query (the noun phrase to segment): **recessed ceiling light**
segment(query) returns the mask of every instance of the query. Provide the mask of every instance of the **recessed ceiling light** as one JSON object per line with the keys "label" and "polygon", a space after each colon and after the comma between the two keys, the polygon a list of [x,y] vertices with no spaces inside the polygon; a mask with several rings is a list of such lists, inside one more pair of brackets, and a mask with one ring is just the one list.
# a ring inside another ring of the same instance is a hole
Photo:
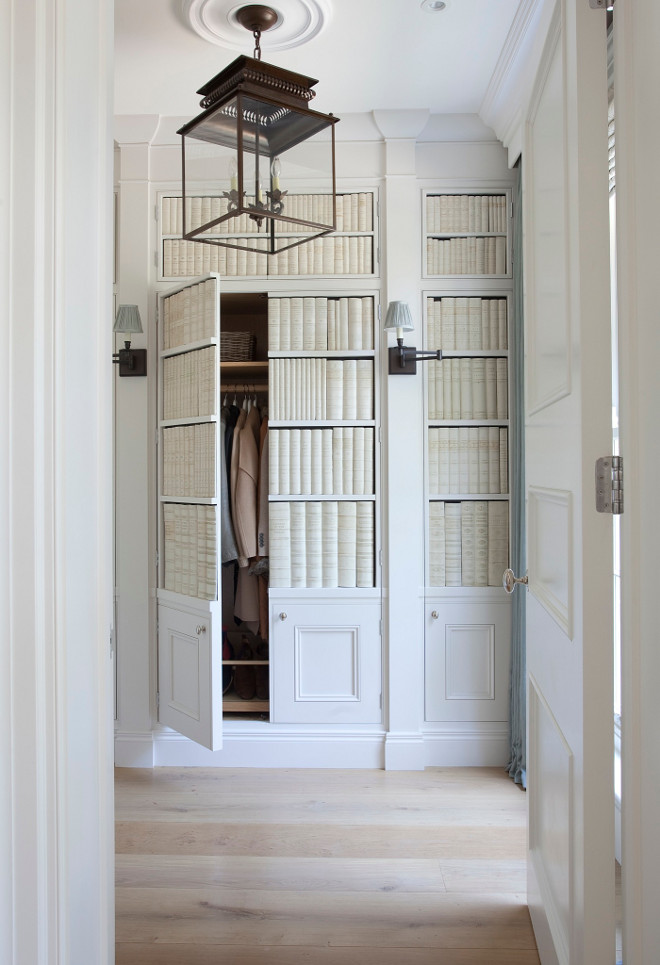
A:
{"label": "recessed ceiling light", "polygon": [[448,4],[443,0],[422,0],[421,7],[426,10],[430,12],[438,12],[446,8]]}

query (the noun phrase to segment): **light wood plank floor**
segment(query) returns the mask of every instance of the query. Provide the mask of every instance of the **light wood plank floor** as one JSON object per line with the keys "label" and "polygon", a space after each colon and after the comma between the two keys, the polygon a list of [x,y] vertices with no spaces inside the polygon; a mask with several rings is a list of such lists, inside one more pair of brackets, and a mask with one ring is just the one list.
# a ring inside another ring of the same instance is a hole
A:
{"label": "light wood plank floor", "polygon": [[428,769],[423,772],[376,771],[161,768],[152,770],[118,769],[116,773],[116,965],[413,965],[540,965],[525,899],[525,794],[499,769]]}

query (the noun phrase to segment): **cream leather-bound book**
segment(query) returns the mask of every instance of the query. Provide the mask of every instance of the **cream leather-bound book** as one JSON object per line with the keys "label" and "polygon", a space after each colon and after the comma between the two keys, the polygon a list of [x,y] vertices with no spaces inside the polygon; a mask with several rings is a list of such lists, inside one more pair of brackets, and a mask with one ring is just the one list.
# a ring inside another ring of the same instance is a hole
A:
{"label": "cream leather-bound book", "polygon": [[291,435],[290,430],[270,430],[271,433],[278,431],[278,441],[279,457],[278,461],[279,469],[278,495],[291,495],[291,489],[290,450],[290,443]]}
{"label": "cream leather-bound book", "polygon": [[344,397],[343,365],[342,360],[334,359],[326,359],[326,419],[333,421],[341,421],[344,417]]}
{"label": "cream leather-bound book", "polygon": [[463,586],[475,586],[475,505],[473,501],[464,501],[461,506],[461,582]]}
{"label": "cream leather-bound book", "polygon": [[316,418],[324,420],[328,418],[327,413],[327,360],[323,358],[315,359],[315,389],[316,395],[315,408]]}
{"label": "cream leather-bound book", "polygon": [[362,297],[350,297],[345,300],[348,302],[348,342],[347,347],[351,350],[360,350],[363,348],[362,341]]}
{"label": "cream leather-bound book", "polygon": [[470,427],[467,429],[468,443],[468,487],[467,491],[471,494],[478,494],[480,491],[479,487],[480,483],[479,464],[479,431],[478,427]]}
{"label": "cream leather-bound book", "polygon": [[304,341],[303,330],[303,299],[300,297],[292,297],[290,300],[290,349],[293,351],[299,351],[303,350]]}
{"label": "cream leather-bound book", "polygon": [[482,420],[487,418],[486,397],[486,367],[484,358],[475,358],[471,360],[472,404],[472,418],[476,420]]}
{"label": "cream leather-bound book", "polygon": [[372,296],[362,296],[362,348],[365,350],[372,350],[374,346],[374,300]]}
{"label": "cream leather-bound book", "polygon": [[323,297],[314,298],[315,340],[314,349],[318,351],[324,351],[330,348],[328,344],[328,314],[329,302],[327,298]]}
{"label": "cream leather-bound book", "polygon": [[372,494],[375,492],[374,483],[374,429],[368,426],[365,430],[364,470],[364,490],[365,494]]}
{"label": "cream leather-bound book", "polygon": [[459,477],[459,484],[458,493],[465,494],[469,492],[469,427],[460,426],[458,430]]}
{"label": "cream leather-bound book", "polygon": [[488,427],[478,427],[478,454],[479,480],[477,492],[480,494],[487,494],[489,491],[489,456]]}
{"label": "cream leather-bound book", "polygon": [[486,419],[497,419],[497,370],[496,359],[488,357],[485,361],[486,387]]}
{"label": "cream leather-bound book", "polygon": [[455,344],[456,350],[467,350],[469,347],[469,334],[468,299],[465,297],[457,297],[455,300]]}
{"label": "cream leather-bound book", "polygon": [[496,351],[500,349],[498,308],[499,300],[497,299],[490,299],[490,306],[489,322],[490,328],[490,340],[491,348]]}
{"label": "cream leather-bound book", "polygon": [[333,484],[332,493],[335,495],[344,495],[343,482],[343,437],[344,427],[334,427],[332,430],[332,456]]}
{"label": "cream leather-bound book", "polygon": [[434,586],[445,586],[445,506],[444,502],[434,502],[429,503],[429,585]]}
{"label": "cream leather-bound book", "polygon": [[313,495],[319,495],[323,494],[323,429],[311,429],[310,432],[311,452],[310,459],[311,464],[310,475],[310,493]]}
{"label": "cream leather-bound book", "polygon": [[509,486],[508,479],[508,429],[500,427],[500,492],[504,494],[508,493]]}
{"label": "cream leather-bound book", "polygon": [[302,428],[300,431],[300,491],[302,495],[311,495],[312,491],[312,430],[308,428]]}
{"label": "cream leather-bound book", "polygon": [[442,349],[447,351],[454,350],[456,346],[455,325],[455,298],[451,297],[443,297],[440,303],[441,307],[441,345]]}
{"label": "cream leather-bound book", "polygon": [[280,386],[279,359],[269,359],[268,364],[269,407],[269,415],[272,420],[281,420],[279,384]]}
{"label": "cream leather-bound book", "polygon": [[489,493],[496,494],[500,492],[500,430],[497,426],[488,428],[488,457]]}
{"label": "cream leather-bound book", "polygon": [[349,358],[339,363],[342,367],[343,387],[342,418],[346,420],[356,419],[358,417],[357,394],[357,361]]}
{"label": "cream leather-bound book", "polygon": [[461,399],[460,368],[461,359],[457,358],[453,358],[449,360],[450,365],[451,381],[451,416],[446,415],[446,418],[460,419],[461,415]]}
{"label": "cream leather-bound book", "polygon": [[322,585],[326,588],[336,588],[339,584],[338,569],[339,565],[338,532],[338,503],[334,501],[323,501],[322,506]]}
{"label": "cream leather-bound book", "polygon": [[298,428],[294,428],[289,431],[289,464],[290,474],[289,493],[292,495],[301,495],[301,430]]}
{"label": "cream leather-bound book", "polygon": [[481,320],[482,306],[482,300],[478,297],[470,297],[468,300],[468,346],[470,350],[482,350],[482,324]]}
{"label": "cream leather-bound book", "polygon": [[369,430],[364,427],[357,426],[352,428],[353,468],[352,491],[355,495],[363,495],[366,493],[365,486],[365,434]]}
{"label": "cream leather-bound book", "polygon": [[339,323],[337,337],[337,349],[346,350],[349,346],[349,300],[345,297],[341,297],[338,303],[338,319]]}
{"label": "cream leather-bound book", "polygon": [[468,358],[461,358],[459,361],[460,385],[460,418],[463,420],[471,420],[473,417],[472,388],[472,360]]}
{"label": "cream leather-bound book", "polygon": [[452,368],[453,359],[443,359],[439,364],[442,370],[443,406],[443,419],[451,419],[453,415]]}
{"label": "cream leather-bound book", "polygon": [[280,299],[280,316],[279,339],[279,345],[278,350],[283,351],[289,351],[291,348],[291,299],[287,297]]}
{"label": "cream leather-bound book", "polygon": [[291,587],[301,588],[306,586],[307,572],[306,549],[306,503],[302,501],[290,502],[291,534]]}
{"label": "cream leather-bound book", "polygon": [[303,343],[302,348],[306,351],[314,351],[316,348],[316,320],[315,316],[316,300],[314,297],[306,297],[302,299],[303,303]]}
{"label": "cream leather-bound book", "polygon": [[508,419],[508,362],[506,358],[498,358],[496,361],[496,397],[497,419]]}
{"label": "cream leather-bound book", "polygon": [[374,506],[372,502],[359,501],[356,505],[356,583],[358,587],[374,587],[374,542],[375,538],[374,525]]}
{"label": "cream leather-bound book", "polygon": [[343,438],[343,453],[342,462],[343,472],[342,491],[344,495],[353,495],[354,492],[353,487],[354,453],[353,440],[354,431],[353,427],[343,427],[342,440]]}
{"label": "cream leather-bound book", "polygon": [[291,587],[291,527],[290,508],[292,504],[285,502],[274,502],[269,505],[269,586],[274,587]]}
{"label": "cream leather-bound book", "polygon": [[338,570],[339,586],[348,588],[356,586],[357,574],[356,570],[357,564],[357,512],[356,503],[352,501],[341,501],[338,505]]}
{"label": "cream leather-bound book", "polygon": [[359,359],[355,362],[356,380],[356,418],[362,420],[368,420],[373,419],[374,415],[373,404],[373,361],[370,359]]}
{"label": "cream leather-bound book", "polygon": [[438,476],[439,470],[439,428],[430,427],[428,430],[428,490],[431,495],[439,493],[439,480]]}
{"label": "cream leather-bound book", "polygon": [[488,586],[488,502],[479,500],[474,502],[475,544],[475,586]]}
{"label": "cream leather-bound book", "polygon": [[438,418],[436,400],[436,367],[439,363],[432,361],[426,366],[426,378],[427,408],[428,418],[431,420]]}
{"label": "cream leather-bound book", "polygon": [[453,427],[448,429],[449,451],[449,485],[448,492],[452,494],[458,494],[460,490],[459,442],[458,429]]}
{"label": "cream leather-bound book", "polygon": [[506,299],[497,299],[498,331],[498,349],[503,350],[508,349],[507,324],[507,304]]}
{"label": "cream leather-bound book", "polygon": [[305,503],[306,541],[306,586],[314,588],[323,587],[323,554],[322,525],[322,503],[313,501]]}
{"label": "cream leather-bound book", "polygon": [[337,316],[339,299],[332,298],[327,300],[327,348],[330,352],[337,349]]}
{"label": "cream leather-bound book", "polygon": [[503,574],[508,566],[508,503],[504,501],[490,501],[488,505],[488,586],[501,586]]}
{"label": "cream leather-bound book", "polygon": [[452,430],[448,427],[439,427],[437,430],[438,448],[438,493],[445,494],[449,492],[449,435]]}
{"label": "cream leather-bound book", "polygon": [[324,428],[320,430],[322,438],[322,486],[321,493],[324,495],[332,495],[334,491],[333,488],[333,428]]}
{"label": "cream leather-bound book", "polygon": [[461,532],[462,504],[458,502],[445,502],[445,580],[447,586],[461,586]]}
{"label": "cream leather-bound book", "polygon": [[269,495],[280,495],[280,437],[282,430],[276,429],[269,429],[267,439],[268,449]]}

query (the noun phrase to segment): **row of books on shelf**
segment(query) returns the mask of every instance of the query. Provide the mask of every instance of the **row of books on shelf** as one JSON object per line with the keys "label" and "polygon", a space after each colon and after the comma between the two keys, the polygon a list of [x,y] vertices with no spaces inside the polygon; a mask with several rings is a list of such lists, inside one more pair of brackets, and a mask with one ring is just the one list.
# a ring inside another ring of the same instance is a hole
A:
{"label": "row of books on shelf", "polygon": [[355,501],[326,501],[321,502],[276,502],[269,505],[269,517],[270,587],[374,587],[374,502]]}
{"label": "row of books on shelf", "polygon": [[508,347],[507,328],[507,303],[505,298],[458,297],[445,296],[441,298],[427,297],[427,343],[430,348],[440,348],[446,351],[456,350],[477,351],[506,351]]}
{"label": "row of books on shelf", "polygon": [[428,459],[429,493],[434,494],[508,494],[508,429],[495,427],[429,428]]}
{"label": "row of books on shelf", "polygon": [[[336,230],[342,232],[373,231],[373,194],[364,192],[336,195]],[[286,216],[328,225],[333,223],[332,195],[285,193],[282,200],[284,205],[282,213]],[[188,196],[185,203],[186,229],[196,228],[228,214],[229,199],[218,196]],[[182,235],[184,206],[182,197],[163,197],[161,205],[162,218],[161,229],[163,235]],[[222,233],[257,233],[259,229],[256,222],[245,213],[231,218],[209,229],[205,233],[210,235]],[[286,221],[276,221],[277,231],[288,231],[291,227]],[[295,230],[300,231],[300,227],[296,226]]]}
{"label": "row of books on shelf", "polygon": [[163,419],[170,420],[216,415],[216,377],[217,363],[216,346],[211,346],[206,348],[164,358],[162,364],[163,408]]}
{"label": "row of books on shelf", "polygon": [[374,346],[373,328],[374,324],[374,296],[352,296],[335,298],[311,297],[298,297],[268,298],[268,343],[270,352],[292,351],[372,350]]}
{"label": "row of books on shelf", "polygon": [[428,369],[427,383],[428,397],[428,419],[449,420],[453,419],[470,420],[503,420],[508,418],[508,360],[504,358],[472,358],[456,357],[431,362]]}
{"label": "row of books on shelf", "polygon": [[283,421],[328,420],[332,421],[355,420],[370,420],[374,418],[374,367],[372,359],[278,358],[269,360],[269,418],[273,421]]}
{"label": "row of books on shelf", "polygon": [[458,237],[444,240],[435,238],[427,238],[427,275],[504,275],[506,271],[506,237]]}
{"label": "row of books on shelf", "polygon": [[471,195],[465,194],[453,195],[443,194],[441,195],[428,195],[426,199],[426,221],[427,233],[506,232],[507,226],[506,195]]}
{"label": "row of books on shelf", "polygon": [[465,501],[461,502],[431,502],[429,508],[429,585],[434,586],[467,586],[472,587],[501,586],[503,574],[508,566],[508,503],[504,501]]}
{"label": "row of books on shelf", "polygon": [[267,255],[267,238],[245,236],[240,239],[241,248],[175,239],[163,240],[162,271],[163,277],[191,277],[212,272],[231,277],[294,275],[356,275],[373,273],[373,242],[371,236],[330,235],[311,239],[305,242],[298,236],[287,239],[288,244],[298,240],[303,242],[273,255]]}
{"label": "row of books on shelf", "polygon": [[201,424],[163,428],[162,477],[162,492],[165,497],[213,498],[216,494],[216,423],[203,423]]}
{"label": "row of books on shelf", "polygon": [[374,494],[374,428],[348,426],[317,429],[269,429],[269,489],[271,495],[352,495],[356,496]]}
{"label": "row of books on shelf", "polygon": [[167,590],[206,600],[217,599],[217,527],[215,506],[172,504],[166,503],[163,507],[164,533],[164,557],[162,564],[164,571],[160,585]]}
{"label": "row of books on shelf", "polygon": [[212,337],[215,333],[216,327],[217,280],[212,278],[189,286],[164,298],[162,302],[163,317],[162,321],[163,335],[163,348],[168,349]]}

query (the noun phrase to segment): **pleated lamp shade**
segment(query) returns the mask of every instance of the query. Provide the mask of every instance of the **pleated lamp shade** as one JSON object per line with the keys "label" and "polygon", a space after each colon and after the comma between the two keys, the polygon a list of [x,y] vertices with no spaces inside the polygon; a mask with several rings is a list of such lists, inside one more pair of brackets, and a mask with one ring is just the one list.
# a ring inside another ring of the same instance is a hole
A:
{"label": "pleated lamp shade", "polygon": [[408,303],[401,301],[394,301],[389,304],[384,326],[384,330],[396,330],[397,338],[403,338],[403,331],[413,331],[414,327],[410,310]]}
{"label": "pleated lamp shade", "polygon": [[137,305],[120,305],[117,313],[113,331],[116,333],[121,333],[128,335],[142,333],[143,331],[139,310]]}

